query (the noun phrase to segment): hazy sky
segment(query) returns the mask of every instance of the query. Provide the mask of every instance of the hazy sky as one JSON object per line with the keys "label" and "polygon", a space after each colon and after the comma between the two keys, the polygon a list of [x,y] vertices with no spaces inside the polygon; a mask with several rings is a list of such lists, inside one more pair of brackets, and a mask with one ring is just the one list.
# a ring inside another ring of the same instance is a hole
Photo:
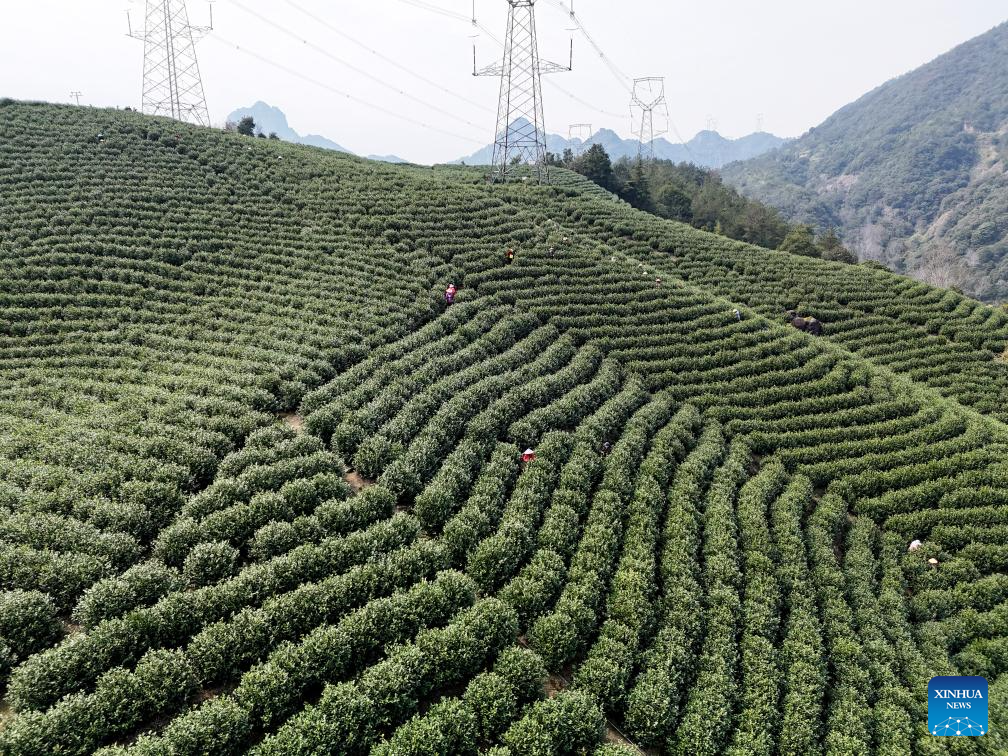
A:
{"label": "hazy sky", "polygon": [[[472,16],[472,0],[215,0],[215,32],[198,45],[211,119],[222,123],[229,111],[260,99],[283,109],[297,132],[322,134],[359,153],[394,153],[411,160],[429,162],[455,159],[493,140],[498,89],[496,80],[472,77],[473,42],[481,66],[499,59],[500,49],[493,40],[452,15]],[[629,76],[664,76],[674,129],[687,140],[713,118],[720,133],[733,138],[755,131],[760,113],[764,129],[782,136],[797,136],[842,106],[890,78],[910,70],[1008,18],[1005,0],[848,0],[828,3],[815,0],[623,0],[575,0],[577,16],[617,67]],[[82,104],[138,106],[141,88],[142,44],[126,37],[126,10],[131,7],[134,29],[142,24],[144,0],[4,0],[0,18],[0,96],[67,102],[73,89],[82,91]],[[566,62],[569,36],[574,35],[574,71],[553,76],[545,87],[545,119],[550,132],[567,134],[569,124],[586,122],[630,135],[629,95],[552,0],[537,0],[541,57]],[[505,34],[506,0],[476,0],[476,17],[500,38]],[[192,23],[204,23],[209,15],[206,1],[187,0]],[[441,130],[429,129],[350,99],[340,92]]]}

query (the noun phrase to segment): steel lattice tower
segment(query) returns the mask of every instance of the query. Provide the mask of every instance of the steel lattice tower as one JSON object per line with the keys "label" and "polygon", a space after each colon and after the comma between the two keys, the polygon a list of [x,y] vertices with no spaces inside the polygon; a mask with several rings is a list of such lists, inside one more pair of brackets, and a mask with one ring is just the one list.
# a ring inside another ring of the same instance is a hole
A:
{"label": "steel lattice tower", "polygon": [[501,82],[491,181],[502,182],[507,180],[517,165],[531,164],[541,184],[548,182],[544,120],[540,75],[572,70],[572,65],[564,66],[539,59],[534,6],[536,0],[508,0],[510,8],[502,63],[489,66],[479,71],[474,70],[474,76],[498,76]]}
{"label": "steel lattice tower", "polygon": [[569,128],[569,142],[578,139],[580,143],[575,151],[575,155],[580,155],[585,151],[588,142],[594,134],[591,124],[571,124]]}
{"label": "steel lattice tower", "polygon": [[184,0],[147,0],[143,33],[134,33],[131,25],[129,35],[144,42],[142,113],[164,116],[205,126],[211,126],[195,48],[196,40],[212,29],[212,17],[210,27],[191,26]]}
{"label": "steel lattice tower", "polygon": [[[654,160],[654,139],[667,133],[668,114],[664,91],[664,77],[646,77],[635,79],[632,92],[631,113],[633,131],[639,142],[638,160]],[[664,117],[666,124],[656,126],[655,117],[656,111],[659,117]]]}

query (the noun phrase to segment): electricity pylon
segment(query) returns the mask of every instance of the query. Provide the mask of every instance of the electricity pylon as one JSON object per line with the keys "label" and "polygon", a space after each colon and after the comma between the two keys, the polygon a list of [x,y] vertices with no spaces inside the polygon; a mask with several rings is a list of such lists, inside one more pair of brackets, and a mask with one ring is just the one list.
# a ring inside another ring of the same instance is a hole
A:
{"label": "electricity pylon", "polygon": [[141,111],[146,114],[164,116],[205,126],[211,126],[194,43],[212,29],[212,6],[209,26],[194,26],[190,24],[185,0],[146,0],[144,32],[133,32],[128,12],[129,36],[144,43],[143,85]]}
{"label": "electricity pylon", "polygon": [[492,170],[490,180],[496,182],[506,182],[518,165],[531,164],[540,183],[548,183],[548,174],[541,81],[541,75],[572,70],[573,44],[571,40],[571,61],[567,67],[539,59],[534,6],[536,0],[507,0],[510,8],[502,63],[488,66],[482,70],[476,71],[474,46],[474,76],[495,76],[500,78],[500,93]]}
{"label": "electricity pylon", "polygon": [[715,140],[712,158],[713,165],[711,167],[718,170],[722,168],[724,163],[724,156],[722,148],[721,138],[718,132],[718,120],[712,115],[707,115],[706,130],[712,134]]}
{"label": "electricity pylon", "polygon": [[569,128],[569,142],[578,139],[579,143],[575,151],[575,155],[581,155],[584,151],[588,142],[594,134],[591,124],[580,124],[571,124]]}
{"label": "electricity pylon", "polygon": [[[633,132],[639,141],[638,160],[654,160],[654,139],[668,132],[668,113],[664,90],[664,77],[644,77],[635,79],[632,91],[631,114]],[[654,118],[657,112],[659,119],[657,126]],[[664,123],[660,120],[664,117]]]}

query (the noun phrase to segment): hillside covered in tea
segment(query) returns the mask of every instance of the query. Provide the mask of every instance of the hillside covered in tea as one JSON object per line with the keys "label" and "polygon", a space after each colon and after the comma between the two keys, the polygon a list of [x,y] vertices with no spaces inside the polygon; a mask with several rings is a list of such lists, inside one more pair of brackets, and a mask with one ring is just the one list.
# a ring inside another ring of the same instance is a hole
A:
{"label": "hillside covered in tea", "polygon": [[[0,102],[0,617],[0,752],[14,754],[587,754],[1002,754],[1008,744],[1008,315],[960,295],[879,270],[763,250],[637,211],[575,174],[556,169],[552,185],[488,185],[479,169],[404,167],[116,111]],[[991,733],[976,739],[934,739],[927,731],[928,679],[957,673],[990,680]],[[786,311],[824,323],[820,338],[793,328]]]}

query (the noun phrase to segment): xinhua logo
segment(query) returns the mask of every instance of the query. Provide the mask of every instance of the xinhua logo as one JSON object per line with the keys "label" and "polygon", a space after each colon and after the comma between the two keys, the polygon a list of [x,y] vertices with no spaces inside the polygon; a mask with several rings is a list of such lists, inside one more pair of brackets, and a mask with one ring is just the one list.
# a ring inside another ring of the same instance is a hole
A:
{"label": "xinhua logo", "polygon": [[977,676],[942,676],[932,678],[929,684],[928,727],[933,736],[982,736],[988,731],[988,684],[985,678]]}

